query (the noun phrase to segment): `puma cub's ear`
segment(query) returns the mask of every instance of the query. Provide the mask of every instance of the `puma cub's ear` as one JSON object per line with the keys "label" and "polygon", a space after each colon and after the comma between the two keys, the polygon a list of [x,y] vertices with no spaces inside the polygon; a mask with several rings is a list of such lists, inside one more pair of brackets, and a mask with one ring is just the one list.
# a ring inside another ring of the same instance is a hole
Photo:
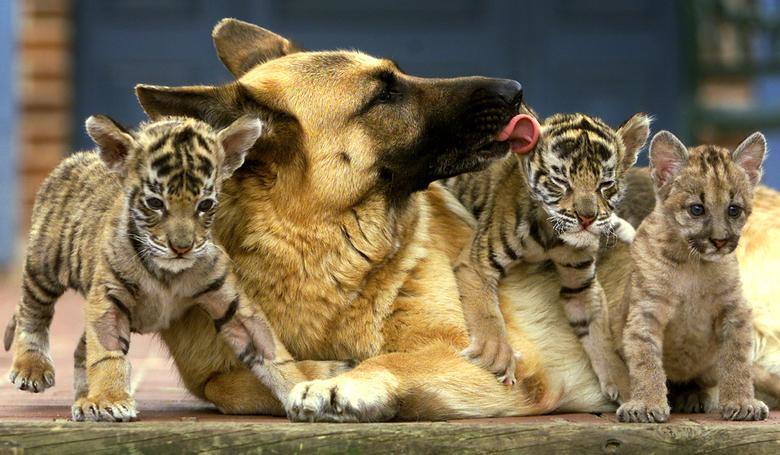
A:
{"label": "puma cub's ear", "polygon": [[625,154],[623,158],[623,170],[630,168],[636,163],[639,151],[643,148],[650,134],[650,125],[652,121],[651,117],[644,113],[636,113],[622,124],[617,131],[621,138],[625,147]]}
{"label": "puma cub's ear", "polygon": [[685,164],[689,157],[687,149],[683,143],[678,138],[668,131],[661,131],[654,136],[651,142],[650,149],[650,160],[652,171],[652,177],[656,187],[658,189],[672,181],[675,176]]}
{"label": "puma cub's ear", "polygon": [[136,144],[132,135],[123,127],[108,116],[100,115],[95,115],[88,118],[85,123],[87,133],[99,148],[99,155],[103,162],[114,172],[124,173],[124,164],[130,151]]}
{"label": "puma cub's ear", "polygon": [[732,157],[737,164],[745,170],[752,185],[756,186],[760,180],[763,172],[763,163],[766,153],[767,145],[766,140],[763,134],[759,132],[755,132],[741,143],[732,153]]}
{"label": "puma cub's ear", "polygon": [[217,134],[224,150],[225,156],[222,169],[223,174],[223,178],[227,178],[244,163],[246,154],[252,147],[263,132],[265,128],[263,122],[256,118],[251,116],[242,116],[226,128],[222,130]]}
{"label": "puma cub's ear", "polygon": [[237,78],[243,75],[257,65],[269,60],[300,51],[298,47],[290,41],[270,31],[253,24],[231,18],[225,18],[216,24],[212,32],[212,36],[218,56],[228,70]]}

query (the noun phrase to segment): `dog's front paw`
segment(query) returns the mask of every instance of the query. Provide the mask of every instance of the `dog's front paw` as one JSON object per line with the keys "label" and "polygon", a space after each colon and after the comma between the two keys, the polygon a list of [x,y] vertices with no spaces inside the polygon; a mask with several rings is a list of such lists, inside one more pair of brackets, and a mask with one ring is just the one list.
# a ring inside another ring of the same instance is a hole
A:
{"label": "dog's front paw", "polygon": [[497,376],[498,381],[505,385],[512,386],[516,383],[515,371],[517,362],[520,358],[520,354],[515,352],[505,336],[480,336],[478,337],[472,337],[471,344],[460,354],[472,363],[485,369]]}
{"label": "dog's front paw", "polygon": [[9,375],[9,380],[17,389],[34,393],[42,392],[46,389],[52,387],[55,383],[55,376],[54,367],[49,356],[39,351],[27,351],[15,356],[13,362]]}
{"label": "dog's front paw", "polygon": [[309,381],[297,384],[290,393],[287,401],[286,410],[289,419],[293,421],[322,422],[361,422],[384,421],[391,419],[397,412],[397,405],[394,398],[381,381],[353,379],[348,377],[342,376],[330,379]]}
{"label": "dog's front paw", "polygon": [[117,400],[107,400],[90,397],[85,397],[77,400],[72,406],[72,420],[77,421],[87,421],[128,422],[137,420],[138,414],[136,407],[135,402],[132,398],[128,398]]}
{"label": "dog's front paw", "polygon": [[764,402],[757,399],[746,399],[746,400],[726,402],[720,404],[721,417],[726,420],[739,421],[751,421],[766,420],[768,416],[769,410],[767,406]]}
{"label": "dog's front paw", "polygon": [[616,413],[618,421],[622,422],[643,423],[662,423],[668,421],[670,414],[670,409],[667,403],[664,402],[655,404],[651,403],[646,403],[639,400],[630,400],[619,407]]}

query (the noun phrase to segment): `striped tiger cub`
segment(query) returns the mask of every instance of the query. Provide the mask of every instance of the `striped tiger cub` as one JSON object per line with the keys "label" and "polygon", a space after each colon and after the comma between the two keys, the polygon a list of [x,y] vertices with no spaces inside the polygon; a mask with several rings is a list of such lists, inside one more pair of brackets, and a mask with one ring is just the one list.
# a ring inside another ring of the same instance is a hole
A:
{"label": "striped tiger cub", "polygon": [[469,246],[465,248],[454,267],[470,334],[470,345],[464,352],[465,356],[496,374],[507,386],[515,383],[516,356],[507,338],[505,323],[499,309],[497,291],[498,281],[513,264],[553,261],[561,281],[560,297],[570,324],[581,341],[599,378],[602,390],[608,398],[615,401],[628,386],[625,378],[609,376],[614,364],[623,365],[612,346],[604,323],[597,316],[605,305],[604,294],[595,276],[595,261],[602,237],[613,236],[629,244],[633,239],[634,227],[613,213],[622,196],[624,174],[634,163],[649,134],[650,117],[641,113],[633,116],[616,131],[597,118],[581,114],[558,114],[544,120],[537,146],[527,155],[512,154],[481,172],[446,179],[445,184],[478,219],[477,228]]}
{"label": "striped tiger cub", "polygon": [[70,287],[86,297],[86,327],[75,353],[75,379],[76,399],[72,409],[73,420],[130,421],[138,416],[129,385],[130,366],[126,357],[130,343],[130,333],[160,332],[196,304],[212,316],[216,330],[221,333],[240,359],[284,399],[291,385],[287,385],[272,363],[275,353],[274,337],[263,315],[246,304],[231,271],[229,259],[212,240],[210,227],[215,215],[221,182],[242,165],[246,153],[262,132],[262,122],[245,116],[217,133],[204,122],[183,118],[169,118],[143,125],[131,133],[106,116],[89,117],[85,129],[98,146],[97,151],[78,153],[64,160],[46,179],[36,197],[22,283],[23,295],[5,334],[5,348],[15,345],[10,380],[18,389],[36,393],[52,386],[56,380],[49,350],[49,329],[56,300]]}

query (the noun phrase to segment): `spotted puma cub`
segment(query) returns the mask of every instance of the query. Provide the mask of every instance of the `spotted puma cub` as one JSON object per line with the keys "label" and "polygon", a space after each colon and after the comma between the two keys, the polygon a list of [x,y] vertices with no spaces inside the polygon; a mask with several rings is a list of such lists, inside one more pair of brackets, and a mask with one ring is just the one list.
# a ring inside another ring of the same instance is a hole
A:
{"label": "spotted puma cub", "polygon": [[705,412],[719,408],[723,418],[730,420],[765,420],[769,410],[763,402],[755,398],[752,371],[753,328],[750,306],[743,295],[738,264],[735,252],[743,228],[751,212],[755,187],[761,178],[766,142],[761,132],[751,135],[732,152],[724,148],[708,145],[688,149],[671,133],[662,130],[652,139],[650,150],[652,173],[657,195],[655,209],[640,225],[631,248],[631,271],[623,303],[623,311],[615,330],[630,373],[630,399],[617,410],[618,420],[625,422],[666,422],[671,410],[667,400],[667,380],[677,383],[689,383],[696,387],[696,404],[691,411]]}
{"label": "spotted puma cub", "polygon": [[230,260],[212,240],[210,226],[214,220],[221,183],[243,164],[245,155],[262,132],[262,122],[244,116],[218,133],[205,123],[191,119],[173,117],[141,125],[137,131],[128,131],[106,116],[92,116],[86,122],[86,130],[98,146],[97,151],[78,153],[64,160],[44,182],[36,197],[22,283],[23,295],[5,334],[5,349],[15,344],[10,380],[18,389],[36,393],[54,385],[54,369],[49,351],[49,329],[56,300],[70,287],[86,297],[86,327],[75,353],[75,377],[76,399],[72,409],[73,420],[128,421],[137,418],[136,406],[129,387],[130,366],[127,359],[131,333],[161,332],[193,306],[199,306],[213,318],[215,327],[242,360],[283,402],[291,386],[273,363],[277,352],[273,333],[255,305],[247,305],[231,270]]}

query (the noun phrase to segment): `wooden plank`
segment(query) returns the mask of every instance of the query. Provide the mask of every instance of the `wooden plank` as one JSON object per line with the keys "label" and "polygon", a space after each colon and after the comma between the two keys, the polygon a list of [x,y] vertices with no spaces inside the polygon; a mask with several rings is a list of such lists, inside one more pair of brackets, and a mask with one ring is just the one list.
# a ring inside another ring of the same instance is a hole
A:
{"label": "wooden plank", "polygon": [[732,453],[737,450],[743,453],[780,453],[780,425],[761,423],[709,423],[705,425],[692,422],[682,422],[663,425],[591,424],[565,422],[494,424],[415,423],[351,424],[262,424],[227,422],[211,423],[162,423],[98,424],[63,422],[36,423],[9,422],[0,424],[0,453],[84,453],[120,452],[129,453],[176,453],[202,451],[241,453],[261,451],[265,453],[339,453],[343,452],[362,453],[479,453],[500,451],[565,454],[572,453]]}

